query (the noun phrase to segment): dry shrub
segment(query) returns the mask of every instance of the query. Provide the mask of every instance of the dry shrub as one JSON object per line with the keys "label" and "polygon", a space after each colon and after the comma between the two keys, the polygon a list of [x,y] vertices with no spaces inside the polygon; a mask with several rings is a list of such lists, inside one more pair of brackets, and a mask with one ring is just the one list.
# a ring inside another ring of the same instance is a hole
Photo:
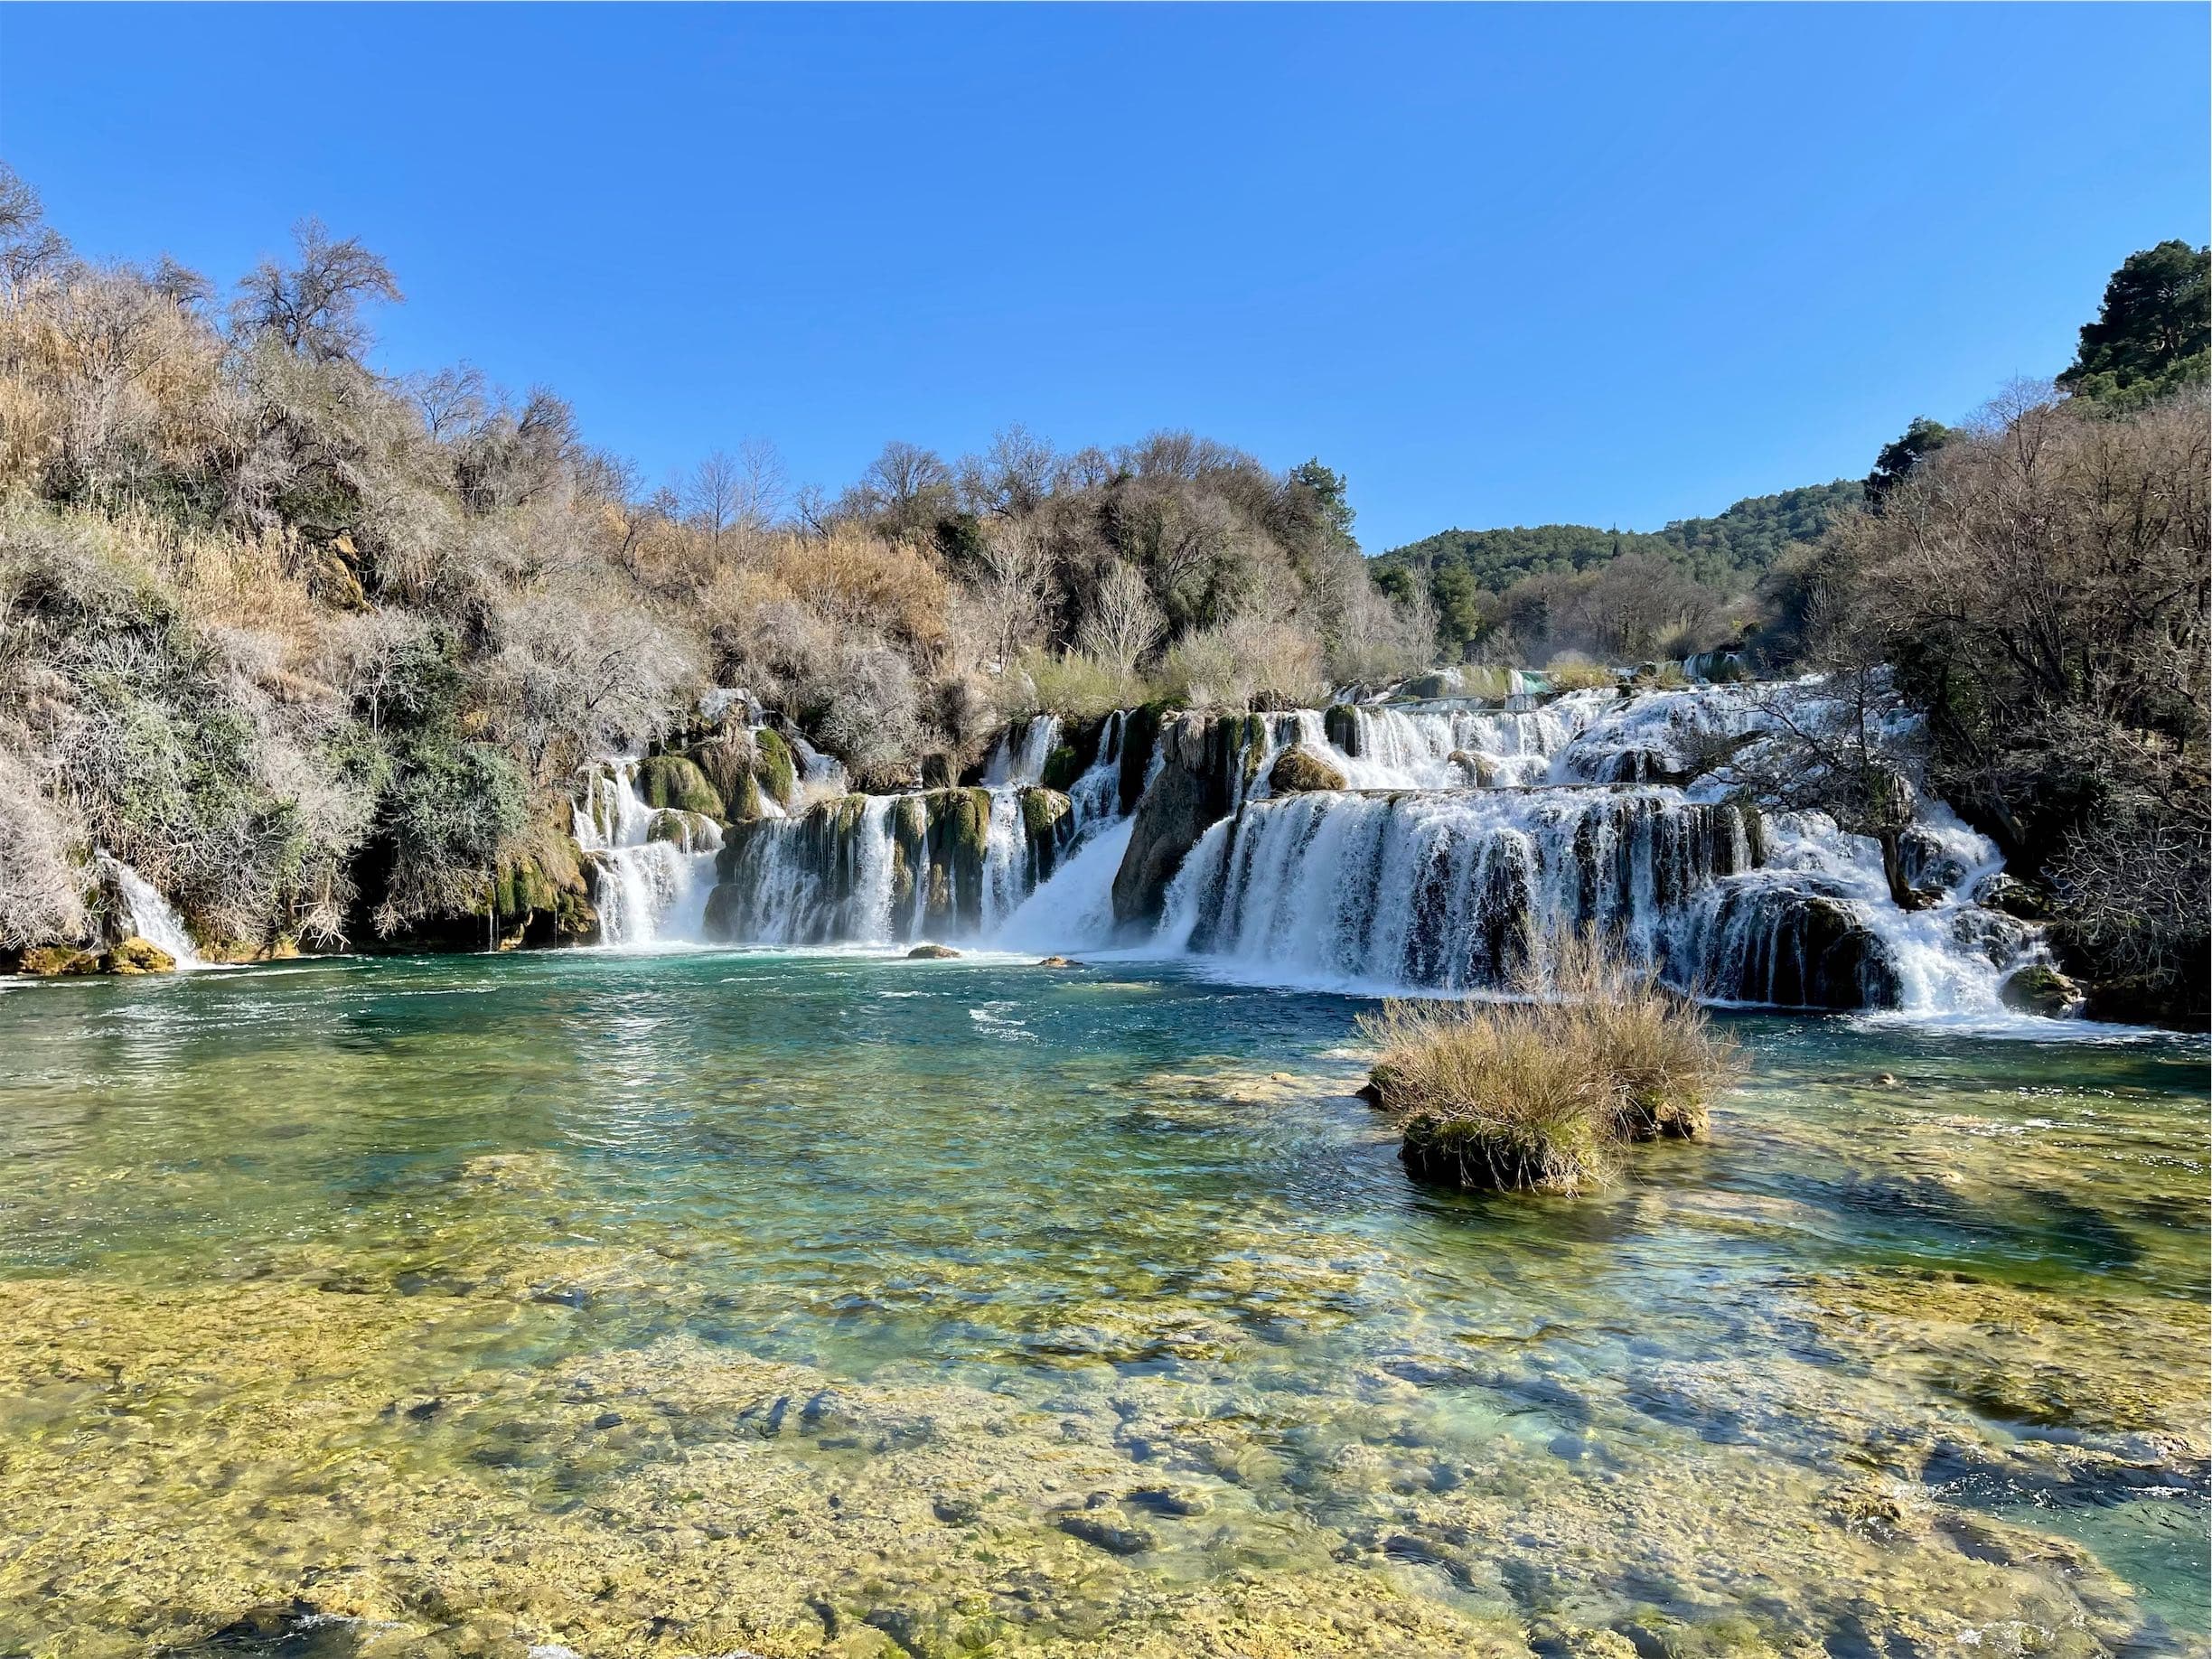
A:
{"label": "dry shrub", "polygon": [[1615,942],[1587,934],[1561,941],[1549,971],[1523,979],[1523,1001],[1388,1002],[1380,1015],[1362,1017],[1362,1028],[1383,1046],[1370,1083],[1375,1101],[1403,1125],[1404,1161],[1415,1176],[1465,1187],[1572,1195],[1609,1181],[1622,1144],[1661,1135],[1694,1139],[1707,1128],[1706,1101],[1740,1074],[1735,1045],[1715,1036],[1704,1011],[1661,984],[1653,970],[1633,963]]}
{"label": "dry shrub", "polygon": [[1613,688],[1618,684],[1618,677],[1612,669],[1591,661],[1579,652],[1565,652],[1555,656],[1544,670],[1551,688],[1557,692]]}
{"label": "dry shrub", "polygon": [[999,680],[1002,709],[1008,718],[1019,718],[1041,712],[1055,715],[1066,719],[1097,719],[1117,709],[1148,702],[1150,691],[1141,676],[1117,669],[1082,650],[1056,652],[1039,651],[1026,653],[1013,670]]}
{"label": "dry shrub", "polygon": [[903,646],[924,667],[940,661],[949,645],[950,588],[943,575],[930,557],[908,542],[883,540],[856,529],[840,526],[821,538],[783,537],[770,548],[764,567],[783,590],[838,629],[874,632]]}
{"label": "dry shrub", "polygon": [[1215,627],[1187,634],[1169,651],[1160,670],[1165,691],[1185,707],[1195,709],[1312,707],[1327,700],[1322,645],[1314,634],[1294,623],[1273,622],[1247,614]]}

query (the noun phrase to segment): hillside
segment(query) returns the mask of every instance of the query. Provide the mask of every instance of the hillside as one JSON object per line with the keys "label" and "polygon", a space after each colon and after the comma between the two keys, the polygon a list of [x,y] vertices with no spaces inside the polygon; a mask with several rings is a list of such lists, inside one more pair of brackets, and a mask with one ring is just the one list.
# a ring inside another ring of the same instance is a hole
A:
{"label": "hillside", "polygon": [[1720,589],[1746,588],[1772,564],[1785,546],[1815,538],[1837,511],[1859,503],[1863,488],[1857,481],[1839,480],[1738,501],[1719,516],[1676,520],[1655,531],[1625,531],[1568,523],[1479,530],[1448,530],[1382,555],[1373,562],[1379,579],[1390,569],[1435,571],[1455,567],[1464,570],[1479,588],[1497,593],[1523,576],[1581,573],[1626,553],[1642,553],[1664,558],[1702,583]]}

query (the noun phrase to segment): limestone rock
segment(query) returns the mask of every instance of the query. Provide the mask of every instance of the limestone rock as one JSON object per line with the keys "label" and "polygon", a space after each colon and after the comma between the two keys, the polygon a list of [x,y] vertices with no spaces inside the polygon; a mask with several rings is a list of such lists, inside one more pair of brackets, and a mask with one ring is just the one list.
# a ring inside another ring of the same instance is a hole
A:
{"label": "limestone rock", "polygon": [[1348,781],[1337,768],[1302,745],[1285,749],[1277,758],[1269,774],[1270,790],[1277,795],[1345,790]]}
{"label": "limestone rock", "polygon": [[121,975],[170,972],[175,970],[176,961],[171,954],[145,938],[134,935],[120,942],[108,952],[105,964],[107,972]]}
{"label": "limestone rock", "polygon": [[2076,1010],[2084,1000],[2083,989],[2072,979],[2055,967],[2039,963],[2024,967],[2007,979],[1999,990],[2005,1006],[2020,1012],[2056,1017],[2064,1017]]}

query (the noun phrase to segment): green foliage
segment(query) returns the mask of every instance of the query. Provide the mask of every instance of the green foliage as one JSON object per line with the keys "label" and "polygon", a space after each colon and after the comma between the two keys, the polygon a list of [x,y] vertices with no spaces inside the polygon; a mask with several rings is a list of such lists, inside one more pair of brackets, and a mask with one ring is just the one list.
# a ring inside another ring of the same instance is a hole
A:
{"label": "green foliage", "polygon": [[1653,533],[1562,524],[1472,531],[1448,530],[1382,555],[1374,563],[1378,577],[1396,569],[1429,573],[1440,612],[1448,604],[1439,580],[1446,570],[1462,571],[1474,590],[1497,592],[1522,576],[1580,573],[1632,551],[1665,558],[1708,585],[1741,591],[1793,544],[1815,539],[1837,514],[1861,501],[1861,484],[1842,480],[1738,501],[1718,517],[1677,520]]}
{"label": "green foliage", "polygon": [[408,744],[399,752],[391,783],[382,801],[380,826],[392,853],[393,877],[382,932],[390,933],[398,923],[443,912],[465,912],[473,906],[511,843],[524,832],[529,820],[530,790],[520,769],[501,750],[486,743],[427,737]]}
{"label": "green foliage", "polygon": [[1927,417],[1915,417],[1904,434],[1883,447],[1863,485],[1865,505],[1871,511],[1879,511],[1885,496],[1923,460],[1954,436],[1951,429]]}
{"label": "green foliage", "polygon": [[2108,281],[2098,318],[2082,327],[2075,362],[2057,378],[2059,387],[2088,400],[2142,399],[2204,378],[2212,350],[2212,250],[2173,239],[2131,255]]}

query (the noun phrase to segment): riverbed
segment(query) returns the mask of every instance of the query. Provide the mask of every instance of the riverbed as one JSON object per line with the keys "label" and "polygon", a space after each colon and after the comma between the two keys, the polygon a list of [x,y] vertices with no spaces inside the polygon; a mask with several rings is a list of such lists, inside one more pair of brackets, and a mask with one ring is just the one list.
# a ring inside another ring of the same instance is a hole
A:
{"label": "riverbed", "polygon": [[986,956],[923,963],[871,952],[602,951],[292,963],[146,979],[12,985],[0,1006],[0,1654],[1064,1655],[2203,1654],[2207,1645],[2205,1045],[2160,1036],[2027,1041],[1859,1018],[1722,1017],[1752,1064],[1705,1143],[1643,1148],[1617,1189],[1580,1202],[1450,1197],[1408,1183],[1388,1129],[1350,1092],[1365,1076],[1356,998],[1209,981],[1186,965],[1106,961],[1060,971]]}

